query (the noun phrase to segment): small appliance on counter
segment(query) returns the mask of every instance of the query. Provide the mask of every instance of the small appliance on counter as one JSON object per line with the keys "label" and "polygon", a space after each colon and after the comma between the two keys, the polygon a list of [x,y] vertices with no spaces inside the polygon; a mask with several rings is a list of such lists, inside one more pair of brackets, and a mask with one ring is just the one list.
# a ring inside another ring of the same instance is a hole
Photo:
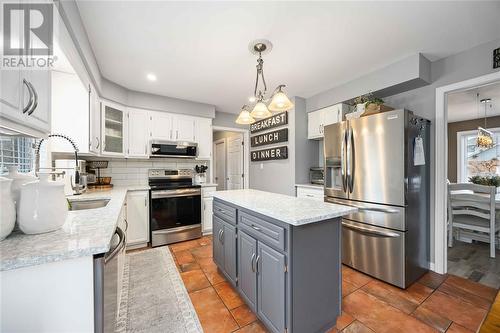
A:
{"label": "small appliance on counter", "polygon": [[150,218],[151,246],[154,247],[201,237],[201,185],[193,185],[193,169],[150,169],[148,179],[150,188]]}
{"label": "small appliance on counter", "polygon": [[[111,183],[112,177],[101,177],[101,169],[106,169],[108,166],[108,161],[89,161],[88,164],[89,173],[87,175],[87,179],[88,187],[92,189],[110,189],[114,186]],[[93,173],[94,170],[96,170],[97,174]]]}
{"label": "small appliance on counter", "polygon": [[324,183],[324,169],[321,167],[311,167],[309,173],[309,179],[311,184],[323,185]]}

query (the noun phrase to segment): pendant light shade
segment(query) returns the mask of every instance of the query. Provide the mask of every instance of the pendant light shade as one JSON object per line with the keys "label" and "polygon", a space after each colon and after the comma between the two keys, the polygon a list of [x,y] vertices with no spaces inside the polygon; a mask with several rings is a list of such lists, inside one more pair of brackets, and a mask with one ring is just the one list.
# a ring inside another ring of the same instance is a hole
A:
{"label": "pendant light shade", "polygon": [[272,114],[268,109],[264,102],[261,100],[259,100],[256,104],[251,113],[249,114],[254,118],[258,118],[256,119],[265,118],[272,116]]}
{"label": "pendant light shade", "polygon": [[493,136],[491,132],[479,126],[476,140],[476,144],[478,148],[488,149],[493,147]]}
{"label": "pendant light shade", "polygon": [[238,124],[246,125],[251,124],[255,122],[255,120],[250,114],[250,113],[247,108],[249,108],[245,105],[244,105],[238,117],[235,122]]}
{"label": "pendant light shade", "polygon": [[295,106],[294,105],[290,100],[286,94],[282,91],[282,88],[286,86],[285,85],[282,85],[278,86],[275,93],[273,94],[272,99],[268,107],[270,111],[277,112],[287,111],[293,108]]}

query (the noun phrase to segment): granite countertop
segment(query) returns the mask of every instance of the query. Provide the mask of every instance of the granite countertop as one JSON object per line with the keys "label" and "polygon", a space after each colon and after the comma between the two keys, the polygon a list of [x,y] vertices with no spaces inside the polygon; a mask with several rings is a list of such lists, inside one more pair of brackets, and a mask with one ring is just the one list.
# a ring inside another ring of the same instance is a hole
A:
{"label": "granite countertop", "polygon": [[316,189],[323,189],[324,187],[323,185],[307,183],[308,184],[295,184],[296,187],[300,187]]}
{"label": "granite countertop", "polygon": [[285,195],[249,189],[239,190],[220,191],[214,192],[213,197],[235,205],[261,214],[289,224],[294,226],[298,226],[334,218],[349,214],[357,211],[357,209],[349,206],[327,203],[311,199],[294,197]]}
{"label": "granite countertop", "polygon": [[64,226],[56,231],[35,235],[27,235],[18,230],[14,232],[4,240],[0,242],[0,271],[3,271],[86,256],[107,252],[110,247],[110,242],[118,223],[119,214],[126,199],[127,191],[142,190],[148,190],[149,186],[116,186],[110,190],[93,190],[77,196],[68,196],[68,199],[82,201],[101,198],[110,199],[109,203],[104,207],[100,208],[75,211],[69,211]]}

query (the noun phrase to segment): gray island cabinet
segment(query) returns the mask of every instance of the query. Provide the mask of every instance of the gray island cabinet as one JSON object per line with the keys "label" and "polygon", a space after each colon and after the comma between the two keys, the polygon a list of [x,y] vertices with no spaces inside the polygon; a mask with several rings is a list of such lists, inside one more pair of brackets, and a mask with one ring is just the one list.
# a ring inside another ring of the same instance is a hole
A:
{"label": "gray island cabinet", "polygon": [[255,190],[234,190],[214,192],[213,217],[213,260],[226,278],[238,291],[247,304],[272,333],[307,333],[324,332],[336,325],[336,319],[340,315],[341,295],[341,216],[354,212],[355,208]]}

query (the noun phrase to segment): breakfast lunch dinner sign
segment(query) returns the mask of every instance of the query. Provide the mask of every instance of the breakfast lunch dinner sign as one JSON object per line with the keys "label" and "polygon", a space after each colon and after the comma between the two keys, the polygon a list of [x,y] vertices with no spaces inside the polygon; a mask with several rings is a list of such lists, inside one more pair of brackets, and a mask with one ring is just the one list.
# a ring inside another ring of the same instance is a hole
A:
{"label": "breakfast lunch dinner sign", "polygon": [[[250,133],[259,133],[251,137],[251,146],[252,148],[286,142],[288,141],[288,128],[283,128],[269,132],[268,130],[283,126],[288,124],[288,114],[286,111],[258,121],[250,125]],[[288,146],[280,146],[278,147],[272,147],[259,150],[254,150],[250,152],[251,156],[251,161],[257,161],[280,160],[288,158]],[[265,133],[260,133],[265,131]]]}

